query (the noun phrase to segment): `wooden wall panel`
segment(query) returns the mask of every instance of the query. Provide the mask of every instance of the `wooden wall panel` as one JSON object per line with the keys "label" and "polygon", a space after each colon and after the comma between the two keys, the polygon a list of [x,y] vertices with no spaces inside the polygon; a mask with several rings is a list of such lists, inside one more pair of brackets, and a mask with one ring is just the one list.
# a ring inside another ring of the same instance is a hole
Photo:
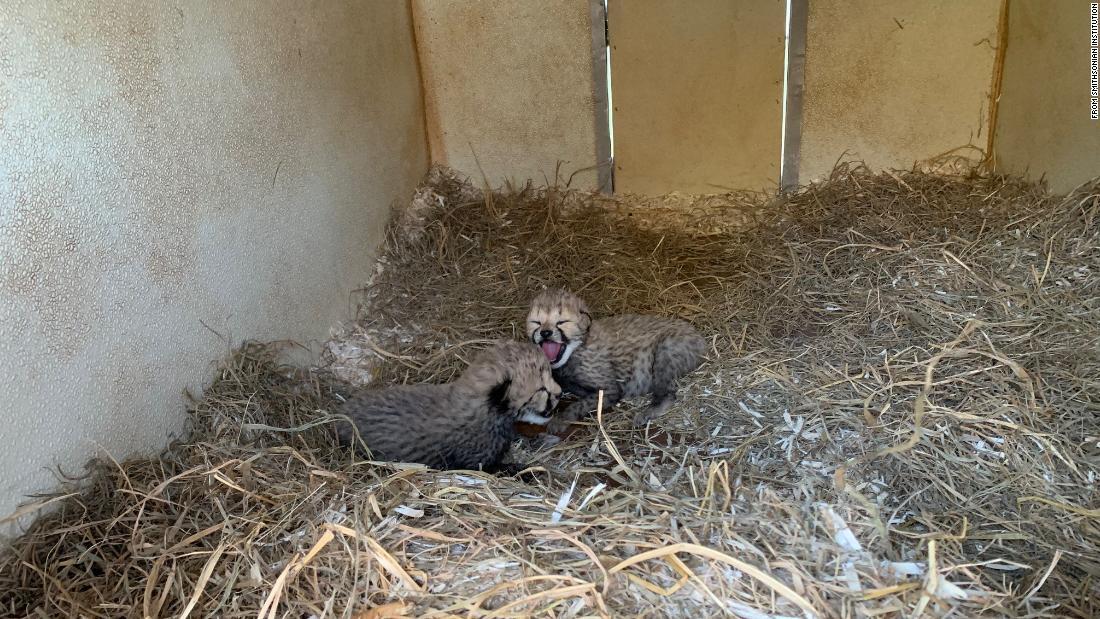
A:
{"label": "wooden wall panel", "polygon": [[[799,182],[824,178],[840,156],[863,159],[871,168],[910,168],[914,163],[969,144],[985,149],[987,143],[989,98],[993,75],[1000,0],[926,0],[919,2],[868,0],[813,0],[809,3]],[[969,151],[979,159],[979,151]]]}
{"label": "wooden wall panel", "polygon": [[784,64],[785,1],[781,0],[695,0],[686,3],[669,0],[609,0],[608,15],[611,49],[616,192],[656,194],[668,192],[715,192],[726,188],[749,189],[775,188],[780,180],[782,92]]}
{"label": "wooden wall panel", "polygon": [[1003,74],[995,147],[997,170],[1038,178],[1044,175],[1053,190],[1066,191],[1100,174],[1100,121],[1090,118],[1089,0],[1062,0],[1056,3],[1042,0],[1012,0],[1009,6],[1006,55]]}
{"label": "wooden wall panel", "polygon": [[[606,117],[596,113],[599,105],[607,106],[593,81],[592,9],[590,0],[413,0],[412,4],[423,83],[430,149],[433,162],[448,165],[480,182],[482,169],[494,187],[507,179],[521,184],[528,179],[543,185],[544,178],[553,182],[557,161],[563,161],[562,174],[596,165],[600,150],[597,144],[606,132]],[[572,187],[595,188],[599,182],[596,169],[578,174]]]}

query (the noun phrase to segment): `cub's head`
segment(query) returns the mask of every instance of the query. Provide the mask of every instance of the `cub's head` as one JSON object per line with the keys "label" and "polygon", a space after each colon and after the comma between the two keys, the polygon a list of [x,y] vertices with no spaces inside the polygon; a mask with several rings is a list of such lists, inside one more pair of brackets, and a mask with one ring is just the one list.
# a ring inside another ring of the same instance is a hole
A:
{"label": "cub's head", "polygon": [[587,336],[592,320],[584,301],[566,290],[545,290],[533,300],[527,319],[527,334],[533,343],[540,347],[553,368],[559,368],[563,366],[577,347],[583,343]]}
{"label": "cub's head", "polygon": [[546,417],[560,400],[561,388],[553,379],[549,362],[538,348],[526,342],[498,341],[475,359],[460,379],[477,392],[486,394],[493,408],[516,419],[540,417]]}

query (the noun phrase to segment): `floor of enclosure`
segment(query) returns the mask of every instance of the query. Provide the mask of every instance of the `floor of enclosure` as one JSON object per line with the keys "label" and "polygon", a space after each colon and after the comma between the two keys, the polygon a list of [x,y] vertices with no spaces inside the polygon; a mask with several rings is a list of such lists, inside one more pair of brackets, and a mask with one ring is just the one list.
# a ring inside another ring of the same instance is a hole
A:
{"label": "floor of enclosure", "polygon": [[[19,559],[0,563],[0,603],[6,608],[115,617],[123,606],[177,615],[193,600],[194,616],[253,616],[265,602],[274,615],[346,616],[376,604],[413,615],[622,615],[702,616],[724,609],[740,616],[909,616],[925,607],[971,616],[1091,616],[1097,613],[1100,438],[1095,423],[1100,392],[1097,185],[1064,200],[1009,179],[871,173],[842,166],[830,182],[775,201],[747,194],[649,199],[526,189],[490,196],[439,171],[395,225],[357,324],[329,342],[325,367],[307,373],[278,367],[271,347],[250,347],[232,358],[196,410],[197,437],[155,460],[102,464],[86,493],[66,499],[14,547]],[[536,482],[363,463],[332,449],[327,413],[351,385],[449,379],[471,351],[498,337],[517,337],[528,299],[542,286],[565,284],[585,295],[597,316],[630,311],[684,316],[712,341],[708,361],[685,382],[678,405],[646,431],[630,428],[632,402],[585,425],[552,449],[518,443],[514,456],[537,467]]]}

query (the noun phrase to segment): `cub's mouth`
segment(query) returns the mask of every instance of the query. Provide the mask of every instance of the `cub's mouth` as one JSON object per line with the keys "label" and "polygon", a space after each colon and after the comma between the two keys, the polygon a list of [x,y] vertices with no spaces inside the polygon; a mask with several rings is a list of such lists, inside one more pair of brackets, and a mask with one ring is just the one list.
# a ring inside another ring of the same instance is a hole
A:
{"label": "cub's mouth", "polygon": [[539,345],[541,349],[551,364],[557,363],[561,359],[566,347],[564,343],[557,342],[549,340],[543,340]]}

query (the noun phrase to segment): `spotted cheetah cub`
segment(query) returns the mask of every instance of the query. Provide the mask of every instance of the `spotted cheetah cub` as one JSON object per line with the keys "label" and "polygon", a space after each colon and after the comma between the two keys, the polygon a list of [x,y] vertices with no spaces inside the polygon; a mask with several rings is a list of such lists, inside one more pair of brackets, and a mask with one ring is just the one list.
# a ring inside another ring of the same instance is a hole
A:
{"label": "spotted cheetah cub", "polygon": [[680,319],[628,314],[593,320],[584,301],[566,290],[547,290],[535,297],[527,318],[527,332],[531,340],[540,347],[552,366],[554,378],[566,392],[579,396],[579,400],[554,417],[547,430],[557,432],[596,408],[599,390],[604,390],[604,406],[607,411],[622,399],[651,394],[652,405],[634,418],[634,426],[643,426],[668,410],[676,399],[677,380],[696,369],[701,363],[705,348],[705,340],[690,324]]}
{"label": "spotted cheetah cub", "polygon": [[[546,425],[550,420],[548,414],[559,401],[561,389],[553,379],[549,362],[537,347],[525,342],[499,341],[476,357],[464,373],[451,383],[405,385],[363,391],[348,400],[340,412],[350,418],[374,459],[379,461],[418,462],[439,470],[454,469],[482,470],[492,473],[511,471],[500,463],[517,436],[515,421]],[[352,426],[345,422],[339,424],[338,435],[342,443],[349,444],[356,440]]]}

